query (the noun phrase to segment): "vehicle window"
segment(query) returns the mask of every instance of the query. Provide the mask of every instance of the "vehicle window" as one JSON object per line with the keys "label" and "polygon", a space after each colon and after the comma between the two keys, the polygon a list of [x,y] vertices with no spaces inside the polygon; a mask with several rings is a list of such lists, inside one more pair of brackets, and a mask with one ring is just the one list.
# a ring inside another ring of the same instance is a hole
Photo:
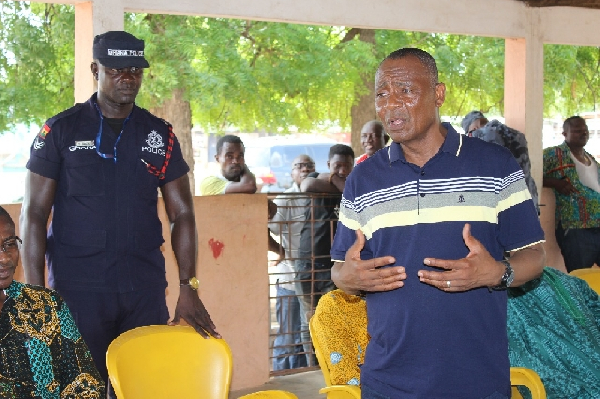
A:
{"label": "vehicle window", "polygon": [[274,150],[271,156],[270,165],[273,168],[278,168],[283,166],[284,164],[283,158],[280,152]]}
{"label": "vehicle window", "polygon": [[329,154],[329,150],[332,145],[316,145],[311,147],[313,153],[312,156],[315,162],[315,167],[318,172],[328,172],[327,163]]}
{"label": "vehicle window", "polygon": [[270,156],[270,152],[269,148],[261,147],[246,147],[244,156],[246,165],[252,170],[253,167],[269,167]]}
{"label": "vehicle window", "polygon": [[306,147],[302,146],[294,145],[293,146],[289,146],[283,147],[283,155],[284,153],[283,161],[285,165],[289,166],[289,169],[291,169],[291,165],[294,159],[298,156],[306,153]]}

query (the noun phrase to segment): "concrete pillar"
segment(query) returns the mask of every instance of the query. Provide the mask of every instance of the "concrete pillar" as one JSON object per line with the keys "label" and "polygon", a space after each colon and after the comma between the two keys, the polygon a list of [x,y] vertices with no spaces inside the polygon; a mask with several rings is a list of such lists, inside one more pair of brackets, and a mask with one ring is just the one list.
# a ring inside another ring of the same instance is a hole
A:
{"label": "concrete pillar", "polygon": [[504,88],[504,115],[507,125],[525,133],[526,120],[525,113],[525,97],[526,77],[526,68],[522,67],[526,64],[526,40],[523,38],[505,38],[505,65]]}
{"label": "concrete pillar", "polygon": [[543,43],[540,33],[540,23],[538,11],[531,8],[527,10],[529,17],[528,31],[525,38],[506,38],[505,43],[505,78],[504,113],[506,124],[524,133],[527,138],[532,168],[532,175],[540,191],[542,186],[542,138],[543,116]]}
{"label": "concrete pillar", "polygon": [[121,0],[107,0],[97,1],[84,2],[75,4],[75,71],[74,75],[75,97],[75,102],[85,102],[96,89],[96,83],[90,71],[90,64],[92,60],[92,49],[93,39],[95,35],[111,30],[124,30],[124,8]]}
{"label": "concrete pillar", "polygon": [[94,35],[93,30],[93,8],[91,2],[75,3],[75,70],[74,74],[75,102],[77,103],[86,101],[96,88],[95,81],[90,71],[90,64],[92,60],[92,44]]}

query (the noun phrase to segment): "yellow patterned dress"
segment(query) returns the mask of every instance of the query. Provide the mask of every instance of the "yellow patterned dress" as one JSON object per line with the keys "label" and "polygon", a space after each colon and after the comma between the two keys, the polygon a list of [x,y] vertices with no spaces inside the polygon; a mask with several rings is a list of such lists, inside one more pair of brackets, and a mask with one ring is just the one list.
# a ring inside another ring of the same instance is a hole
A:
{"label": "yellow patterned dress", "polygon": [[341,289],[336,289],[322,296],[316,308],[311,325],[315,329],[311,332],[314,334],[313,341],[317,341],[326,361],[332,385],[360,385],[360,367],[364,362],[365,350],[370,338],[367,332],[367,319],[366,302],[362,297],[346,294]]}
{"label": "yellow patterned dress", "polygon": [[105,398],[105,386],[94,364],[89,351],[76,326],[67,306],[56,292],[42,287],[33,286],[14,281],[5,291],[7,297],[0,313],[0,398],[15,399],[27,398],[56,399],[71,398],[96,399]]}

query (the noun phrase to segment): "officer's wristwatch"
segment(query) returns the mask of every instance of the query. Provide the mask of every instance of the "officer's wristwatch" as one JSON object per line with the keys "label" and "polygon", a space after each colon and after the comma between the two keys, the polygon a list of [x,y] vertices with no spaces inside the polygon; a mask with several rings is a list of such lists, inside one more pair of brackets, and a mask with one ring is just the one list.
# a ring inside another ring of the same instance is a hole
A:
{"label": "officer's wristwatch", "polygon": [[500,284],[494,287],[493,288],[493,289],[498,290],[506,289],[506,288],[510,287],[514,279],[514,272],[510,264],[507,260],[501,260],[500,262],[505,265],[505,271],[502,277],[501,278]]}
{"label": "officer's wristwatch", "polygon": [[180,280],[180,286],[188,285],[189,286],[194,290],[197,290],[199,287],[199,281],[196,277],[192,277],[188,279],[184,279]]}

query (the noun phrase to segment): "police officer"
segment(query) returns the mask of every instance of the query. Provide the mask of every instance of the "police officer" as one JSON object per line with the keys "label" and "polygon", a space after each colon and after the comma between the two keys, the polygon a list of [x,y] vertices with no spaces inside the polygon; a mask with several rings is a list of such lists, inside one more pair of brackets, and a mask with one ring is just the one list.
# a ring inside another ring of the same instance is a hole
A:
{"label": "police officer", "polygon": [[[198,284],[195,274],[197,243],[193,203],[187,174],[189,170],[170,124],[134,104],[142,82],[143,72],[149,65],[144,56],[144,42],[124,31],[112,31],[94,37],[91,71],[98,84],[98,90],[87,102],[79,104],[49,119],[32,143],[21,218],[21,231],[23,235],[23,262],[27,283],[44,286],[44,253],[47,258],[50,286],[58,291],[67,303],[105,381],[107,377],[105,354],[110,342],[121,333],[139,326],[167,323],[169,317],[165,297],[165,262],[159,246],[163,243],[162,228],[157,212],[157,195],[160,188],[171,227],[171,241],[179,267],[181,291],[172,323],[178,323],[181,316],[203,336],[219,336],[197,292]],[[46,234],[47,222],[53,209],[51,224]]]}

